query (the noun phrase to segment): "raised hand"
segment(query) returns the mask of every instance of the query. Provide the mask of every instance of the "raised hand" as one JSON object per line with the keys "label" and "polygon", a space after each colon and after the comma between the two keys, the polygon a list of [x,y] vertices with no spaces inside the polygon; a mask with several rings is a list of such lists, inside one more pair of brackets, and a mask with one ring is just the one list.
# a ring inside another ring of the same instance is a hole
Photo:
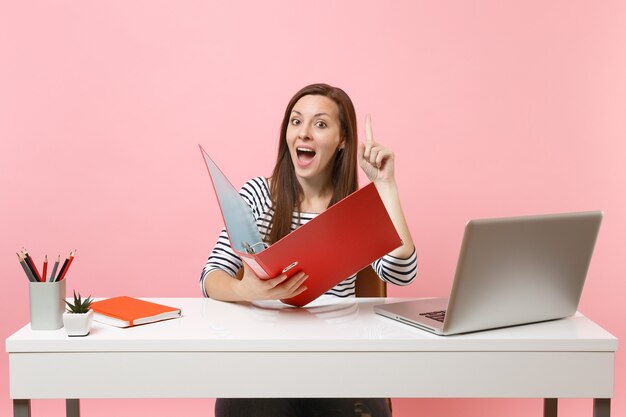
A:
{"label": "raised hand", "polygon": [[372,129],[371,117],[368,113],[366,117],[365,128],[365,135],[366,139],[365,143],[359,143],[358,151],[357,155],[359,164],[362,169],[365,173],[370,181],[375,182],[389,182],[394,181],[394,154],[392,150],[375,141]]}

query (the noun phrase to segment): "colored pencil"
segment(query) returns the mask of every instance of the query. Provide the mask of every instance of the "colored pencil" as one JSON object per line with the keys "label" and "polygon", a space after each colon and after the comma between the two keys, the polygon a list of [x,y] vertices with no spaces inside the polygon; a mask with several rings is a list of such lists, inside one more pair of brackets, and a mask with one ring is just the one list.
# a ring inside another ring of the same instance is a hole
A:
{"label": "colored pencil", "polygon": [[69,261],[69,257],[67,257],[60,268],[56,278],[55,281],[59,281],[62,279],[63,275],[64,274],[67,267],[67,265]]}
{"label": "colored pencil", "polygon": [[64,279],[71,264],[74,258],[76,251],[75,249],[74,251],[70,252],[70,256],[69,256],[67,265],[65,269],[61,275],[60,273],[60,277],[58,280],[60,281]]}
{"label": "colored pencil", "polygon": [[37,280],[32,273],[30,269],[27,265],[23,257],[18,253],[16,253],[18,257],[18,259],[26,274],[30,282],[37,282]]}
{"label": "colored pencil", "polygon": [[49,278],[49,282],[54,282],[55,280],[55,276],[58,266],[60,262],[60,255],[58,255],[58,257],[53,267],[51,274]]}
{"label": "colored pencil", "polygon": [[29,254],[27,250],[23,247],[23,252],[25,260],[25,261],[31,270],[36,279],[41,282],[42,281],[41,277],[32,258]]}
{"label": "colored pencil", "polygon": [[42,282],[46,282],[47,280],[47,276],[48,260],[47,255],[45,255],[43,267],[42,274]]}

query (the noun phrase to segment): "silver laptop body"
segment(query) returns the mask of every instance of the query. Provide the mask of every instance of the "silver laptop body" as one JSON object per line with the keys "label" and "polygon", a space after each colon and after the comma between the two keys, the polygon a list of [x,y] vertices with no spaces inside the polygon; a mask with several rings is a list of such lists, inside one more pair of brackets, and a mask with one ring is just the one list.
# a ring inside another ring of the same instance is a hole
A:
{"label": "silver laptop body", "polygon": [[373,307],[376,313],[440,335],[448,335],[557,319],[569,316],[576,312],[602,218],[602,212],[585,212],[493,219],[471,220],[466,225],[450,298],[436,298],[384,304]]}

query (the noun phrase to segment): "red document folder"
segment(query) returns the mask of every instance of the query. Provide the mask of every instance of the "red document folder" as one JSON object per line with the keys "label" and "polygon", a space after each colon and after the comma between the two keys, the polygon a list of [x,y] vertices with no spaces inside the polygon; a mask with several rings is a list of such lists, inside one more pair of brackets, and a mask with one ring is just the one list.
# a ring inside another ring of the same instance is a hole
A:
{"label": "red document folder", "polygon": [[[254,271],[261,278],[270,278],[279,275],[288,267],[287,274],[291,276],[300,271],[307,273],[309,277],[304,284],[308,289],[298,296],[280,301],[295,306],[304,306],[336,285],[402,244],[401,240],[373,183],[370,184],[348,196],[274,244],[256,253],[247,253],[233,244],[233,249]],[[214,186],[231,241],[238,239],[231,232],[237,232],[242,227],[229,227],[224,207],[233,207],[232,202],[226,200],[234,195],[231,190],[223,190],[223,183],[232,187],[225,177],[215,178],[223,175],[205,151],[201,148]]]}

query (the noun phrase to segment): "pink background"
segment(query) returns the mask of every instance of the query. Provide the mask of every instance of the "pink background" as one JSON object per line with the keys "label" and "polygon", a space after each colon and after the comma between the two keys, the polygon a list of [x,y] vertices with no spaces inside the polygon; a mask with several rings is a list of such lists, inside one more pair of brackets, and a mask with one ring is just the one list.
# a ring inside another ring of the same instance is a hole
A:
{"label": "pink background", "polygon": [[[198,275],[222,225],[197,144],[203,143],[237,186],[254,175],[270,175],[282,112],[292,94],[307,83],[326,82],[343,87],[354,99],[362,131],[365,114],[372,113],[375,137],[397,152],[397,175],[404,207],[417,247],[421,268],[418,280],[408,288],[390,288],[390,296],[445,296],[450,288],[464,223],[469,218],[601,209],[605,218],[581,303],[581,311],[621,339],[626,336],[623,267],[626,244],[626,3],[619,1],[473,1],[330,2],[84,1],[5,1],[0,4],[0,281],[0,332],[4,339],[29,321],[27,283],[14,253],[25,245],[38,261],[79,248],[68,277],[68,289],[100,297],[117,295],[199,297]],[[541,400],[408,399],[395,401],[396,416],[463,416],[540,415]],[[183,409],[188,416],[212,416],[213,400],[84,400],[85,416],[131,415],[130,409],[154,416],[170,416]],[[614,415],[625,415],[625,355],[617,352]],[[0,415],[10,415],[7,354],[0,362]],[[590,416],[591,400],[562,400],[560,407],[566,416]],[[33,401],[35,416],[62,415],[62,400]]]}

